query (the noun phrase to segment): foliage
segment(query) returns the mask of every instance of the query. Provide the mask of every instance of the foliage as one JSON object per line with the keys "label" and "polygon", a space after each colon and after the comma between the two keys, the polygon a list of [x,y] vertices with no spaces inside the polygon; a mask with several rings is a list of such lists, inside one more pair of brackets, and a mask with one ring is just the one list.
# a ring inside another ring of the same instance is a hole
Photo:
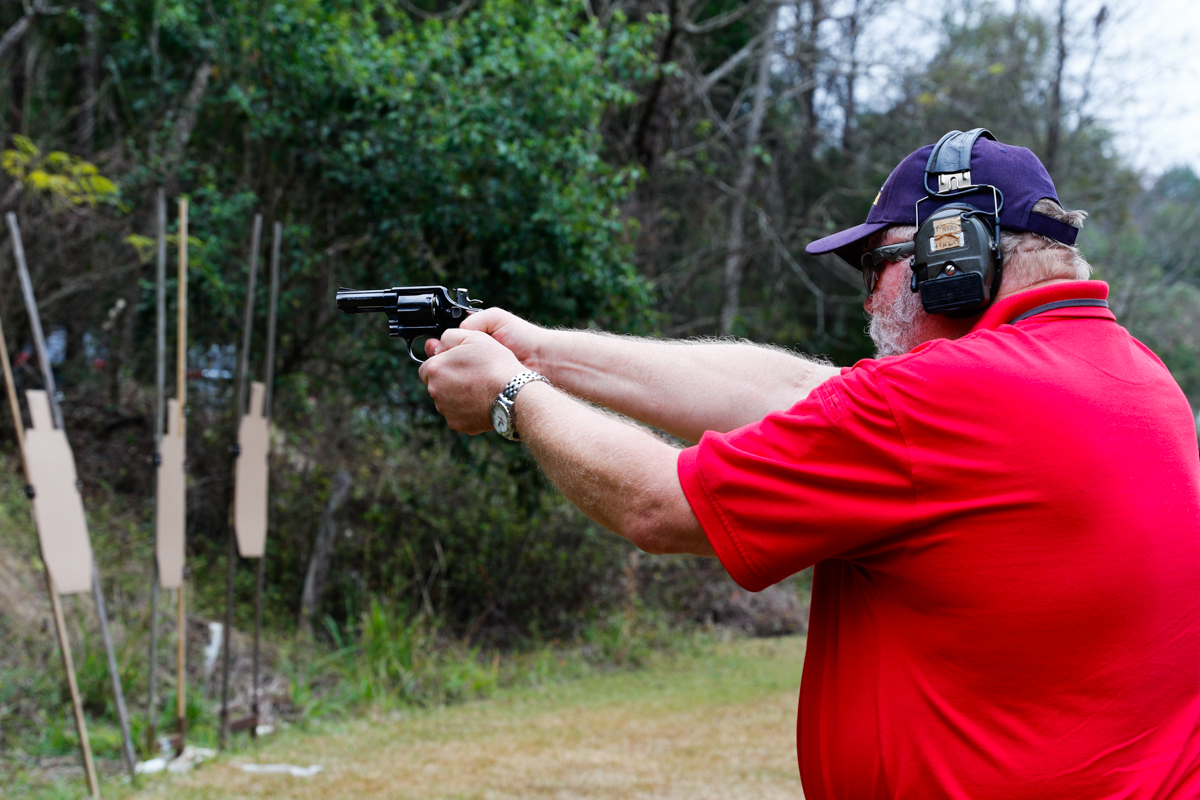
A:
{"label": "foliage", "polygon": [[94,207],[100,202],[115,202],[119,194],[117,184],[102,175],[94,164],[71,154],[59,151],[43,154],[33,142],[25,136],[14,135],[15,149],[4,150],[0,155],[0,165],[9,176],[29,186],[31,190],[49,192],[57,208],[69,205],[86,205]]}

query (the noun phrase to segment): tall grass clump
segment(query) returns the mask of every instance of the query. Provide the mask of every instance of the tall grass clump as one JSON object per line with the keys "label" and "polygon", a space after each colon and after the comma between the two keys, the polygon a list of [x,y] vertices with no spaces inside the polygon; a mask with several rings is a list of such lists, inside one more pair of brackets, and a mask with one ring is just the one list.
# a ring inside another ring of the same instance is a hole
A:
{"label": "tall grass clump", "polygon": [[[301,703],[317,713],[331,711],[338,707],[354,709],[370,706],[386,710],[406,706],[429,706],[487,696],[498,686],[498,658],[487,663],[479,647],[451,641],[440,635],[437,621],[422,613],[413,613],[406,603],[393,603],[373,597],[355,625],[339,625],[331,618],[326,618],[325,629],[333,644],[332,652],[316,660],[307,672],[306,681],[300,681]],[[327,686],[333,684],[321,699],[306,694],[306,683],[316,681]]]}

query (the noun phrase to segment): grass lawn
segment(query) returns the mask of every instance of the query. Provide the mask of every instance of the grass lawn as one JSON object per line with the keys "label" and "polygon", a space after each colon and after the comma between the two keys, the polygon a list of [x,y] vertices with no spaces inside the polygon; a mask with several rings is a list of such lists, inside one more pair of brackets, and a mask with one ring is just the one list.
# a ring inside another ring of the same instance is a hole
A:
{"label": "grass lawn", "polygon": [[[126,790],[126,797],[177,800],[256,797],[321,798],[477,798],[481,800],[516,798],[641,798],[738,799],[803,798],[794,756],[795,709],[804,647],[803,636],[765,640],[742,640],[717,645],[703,654],[672,657],[642,671],[610,673],[544,687],[504,691],[489,700],[434,710],[419,710],[288,730],[254,745],[240,738],[238,749],[183,776],[161,775],[144,779],[141,791]],[[315,777],[246,773],[237,765],[250,762],[324,766]]]}

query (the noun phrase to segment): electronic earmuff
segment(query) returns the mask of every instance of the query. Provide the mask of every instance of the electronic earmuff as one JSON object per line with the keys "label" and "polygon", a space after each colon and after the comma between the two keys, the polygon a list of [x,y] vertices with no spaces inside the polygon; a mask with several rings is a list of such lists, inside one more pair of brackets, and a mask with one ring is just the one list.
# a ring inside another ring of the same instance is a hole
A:
{"label": "electronic earmuff", "polygon": [[[970,170],[971,151],[979,135],[994,140],[994,136],[983,128],[977,128],[967,132],[952,131],[941,138],[930,155],[924,173],[925,197],[917,201],[913,217],[919,221],[922,203],[943,201],[917,229],[910,290],[920,292],[923,308],[927,313],[961,317],[971,316],[990,305],[999,289],[1003,262],[1000,246],[1000,213],[1004,202],[1002,193],[994,185],[973,185]],[[985,210],[966,202],[943,202],[985,192],[991,195],[992,210]],[[936,188],[931,188],[931,178],[937,178]]]}

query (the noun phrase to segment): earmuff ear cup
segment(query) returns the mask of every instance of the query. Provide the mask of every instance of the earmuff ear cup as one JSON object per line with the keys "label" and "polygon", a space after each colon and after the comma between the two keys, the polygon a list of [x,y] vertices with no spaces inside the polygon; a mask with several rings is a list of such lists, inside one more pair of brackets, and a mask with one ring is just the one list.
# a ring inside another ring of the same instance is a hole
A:
{"label": "earmuff ear cup", "polygon": [[984,220],[986,213],[966,203],[952,203],[937,210],[918,229],[915,240],[913,289],[921,293],[923,307],[927,313],[963,317],[968,316],[988,306],[998,285],[999,251],[989,225]]}

